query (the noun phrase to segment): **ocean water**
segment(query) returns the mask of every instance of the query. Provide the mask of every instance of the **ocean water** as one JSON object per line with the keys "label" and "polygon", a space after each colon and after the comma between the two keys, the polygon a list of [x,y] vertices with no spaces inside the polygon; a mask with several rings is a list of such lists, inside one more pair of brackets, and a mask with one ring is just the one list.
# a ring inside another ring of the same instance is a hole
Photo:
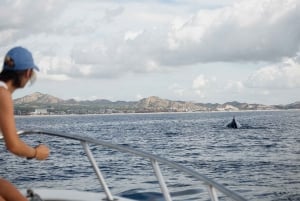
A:
{"label": "ocean water", "polygon": [[[76,134],[127,146],[161,156],[193,169],[224,185],[249,200],[285,200],[289,201],[300,200],[300,110],[291,111],[222,112],[200,113],[129,114],[59,116],[34,116],[16,117],[17,128],[21,130],[48,130],[72,134]],[[0,176],[11,181],[19,188],[49,187],[59,189],[72,189],[94,191],[102,191],[97,180],[79,143],[75,141],[43,135],[39,136],[22,136],[25,141],[33,146],[41,142],[47,144],[51,150],[51,155],[48,160],[44,161],[27,160],[16,157],[7,152],[2,140],[0,144]],[[158,184],[149,161],[127,154],[101,147],[90,146],[113,194],[146,201],[157,201],[164,200],[160,192]],[[161,165],[162,171],[174,200],[208,200],[207,188],[199,181]],[[239,129],[228,129],[224,125],[234,117],[243,126]],[[220,200],[230,200],[224,196]]]}

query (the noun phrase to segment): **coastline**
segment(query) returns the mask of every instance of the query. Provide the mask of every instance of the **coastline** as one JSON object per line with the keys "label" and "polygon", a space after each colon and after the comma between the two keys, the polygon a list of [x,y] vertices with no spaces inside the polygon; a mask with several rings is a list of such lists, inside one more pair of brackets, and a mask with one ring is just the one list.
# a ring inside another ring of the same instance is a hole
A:
{"label": "coastline", "polygon": [[239,110],[219,111],[197,111],[177,112],[147,112],[127,113],[122,112],[118,113],[102,113],[88,114],[90,113],[84,114],[37,114],[19,115],[15,115],[15,117],[44,117],[69,116],[103,116],[122,115],[142,115],[161,114],[187,114],[206,113],[229,113],[254,112],[273,112],[292,111],[300,111],[300,109],[296,108],[298,109],[280,109],[260,110]]}

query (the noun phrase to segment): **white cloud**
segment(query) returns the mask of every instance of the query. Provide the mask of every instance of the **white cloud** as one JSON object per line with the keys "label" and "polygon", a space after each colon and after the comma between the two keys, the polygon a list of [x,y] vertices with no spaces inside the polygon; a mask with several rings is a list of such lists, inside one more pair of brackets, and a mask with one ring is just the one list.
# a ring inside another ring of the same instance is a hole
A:
{"label": "white cloud", "polygon": [[[0,51],[3,56],[7,50],[16,45],[21,45],[33,51],[34,57],[41,70],[39,77],[45,79],[45,83],[53,83],[49,80],[69,80],[65,84],[80,79],[90,79],[98,89],[101,82],[111,81],[122,87],[124,82],[131,83],[122,94],[118,93],[119,87],[103,89],[107,97],[119,97],[130,94],[145,90],[143,93],[151,95],[163,95],[188,99],[196,99],[206,96],[205,100],[229,97],[230,92],[235,92],[236,97],[243,95],[250,97],[256,97],[243,89],[247,87],[260,87],[262,90],[248,90],[261,95],[258,91],[264,91],[272,95],[274,88],[283,88],[294,89],[299,87],[299,59],[296,55],[300,52],[300,4],[299,0],[211,0],[163,1],[100,1],[94,0],[86,1],[46,0],[42,1],[28,0],[13,0],[9,1],[0,1]],[[262,64],[261,62],[270,64],[252,74],[246,82],[239,82],[253,69]],[[128,78],[137,75],[144,81],[136,85],[135,80]],[[203,74],[198,77],[191,83],[191,79],[199,73]],[[164,87],[175,82],[178,86]],[[228,72],[228,69],[235,69],[234,73]],[[218,76],[218,82],[212,76]]]}
{"label": "white cloud", "polygon": [[228,81],[225,87],[225,89],[229,90],[230,91],[238,92],[242,92],[243,88],[244,90],[244,86],[243,82],[239,81],[235,81],[232,80]]}
{"label": "white cloud", "polygon": [[49,74],[47,75],[43,74],[39,74],[39,76],[37,77],[44,79],[56,81],[64,81],[72,79],[66,75],[62,74]]}
{"label": "white cloud", "polygon": [[185,89],[181,86],[180,85],[180,84],[175,83],[173,84],[170,86],[169,85],[169,90],[171,90],[174,94],[179,96],[183,96],[186,91],[186,89]]}
{"label": "white cloud", "polygon": [[300,56],[294,58],[285,60],[281,63],[264,67],[260,69],[255,72],[250,76],[249,77],[245,84],[249,87],[260,88],[278,89],[291,88],[300,88],[300,65],[299,60]]}
{"label": "white cloud", "polygon": [[43,56],[39,55],[36,60],[38,60],[39,61],[37,65],[38,65],[40,69],[40,73],[44,75],[49,75],[49,77],[55,77],[58,75],[65,75],[59,77],[70,77],[67,75],[71,75],[73,73],[70,71],[75,71],[77,70],[73,67],[75,66],[70,58],[53,57],[47,56]]}
{"label": "white cloud", "polygon": [[107,8],[105,11],[104,20],[108,22],[112,22],[114,18],[115,18],[123,13],[124,9],[122,6],[118,6],[118,7],[111,8]]}
{"label": "white cloud", "polygon": [[[224,2],[213,3],[209,2],[198,3],[193,1],[183,4],[179,2],[175,4],[163,4],[156,2],[141,4],[134,1],[129,1],[122,4],[114,2],[88,1],[89,2],[78,1],[72,2],[47,0],[47,2],[38,3],[29,0],[15,1],[9,4],[4,2],[0,2],[0,12],[3,20],[0,24],[0,44],[6,44],[13,41],[17,41],[31,47],[35,40],[35,48],[44,47],[55,48],[64,54],[44,55],[56,57],[52,59],[61,61],[70,56],[73,62],[72,67],[79,68],[71,71],[63,71],[70,77],[88,76],[103,78],[117,77],[129,73],[145,73],[161,71],[166,68],[188,64],[192,65],[201,62],[230,61],[255,61],[263,60],[272,61],[287,57],[294,56],[299,49],[300,43],[300,27],[298,21],[300,14],[300,3],[296,0],[279,0],[275,1],[267,0],[240,1],[230,6],[223,6]],[[61,74],[61,70],[53,66],[46,73]],[[19,15],[9,15],[18,11]],[[36,12],[27,12],[29,8]]]}
{"label": "white cloud", "polygon": [[137,38],[137,37],[143,33],[143,31],[141,30],[137,31],[129,31],[125,33],[124,39],[125,41],[129,40],[133,40]]}
{"label": "white cloud", "polygon": [[202,95],[205,93],[203,92],[209,82],[210,81],[206,78],[205,77],[204,75],[200,75],[193,80],[193,84],[192,86],[195,91],[198,95]]}
{"label": "white cloud", "polygon": [[235,62],[236,61],[271,61],[278,60],[284,57],[294,56],[299,49],[300,41],[300,26],[298,22],[300,15],[300,1],[296,0],[253,0],[251,1],[241,1],[231,6],[212,10],[201,10],[196,14],[189,18],[176,23],[172,28],[168,35],[170,51],[174,51],[170,55],[170,60],[176,58],[176,62],[172,61],[173,64],[177,62],[177,64],[202,62],[223,61]]}
{"label": "white cloud", "polygon": [[57,1],[51,0],[40,1],[24,0],[20,1],[14,0],[16,1],[0,1],[0,19],[2,19],[0,23],[0,45],[6,45],[28,36],[41,32],[47,32],[54,22],[59,18],[61,13],[66,7],[66,0]]}

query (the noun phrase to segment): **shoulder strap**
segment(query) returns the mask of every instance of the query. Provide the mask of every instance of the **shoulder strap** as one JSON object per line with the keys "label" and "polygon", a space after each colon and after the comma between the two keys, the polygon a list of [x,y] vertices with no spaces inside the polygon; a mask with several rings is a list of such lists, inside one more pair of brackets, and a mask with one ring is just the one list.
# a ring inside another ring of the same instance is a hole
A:
{"label": "shoulder strap", "polygon": [[5,82],[1,81],[0,82],[0,87],[4,87],[2,88],[8,89],[8,88]]}

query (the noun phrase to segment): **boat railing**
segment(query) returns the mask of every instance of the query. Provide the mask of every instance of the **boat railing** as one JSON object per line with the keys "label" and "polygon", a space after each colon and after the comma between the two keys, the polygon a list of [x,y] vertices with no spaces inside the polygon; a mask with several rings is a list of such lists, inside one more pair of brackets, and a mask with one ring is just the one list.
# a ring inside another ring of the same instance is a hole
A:
{"label": "boat railing", "polygon": [[218,201],[219,199],[217,191],[222,193],[227,196],[233,200],[238,201],[245,201],[246,199],[234,192],[230,190],[221,184],[214,181],[206,176],[195,171],[189,168],[168,160],[162,157],[148,153],[144,151],[138,150],[125,146],[117,144],[113,144],[106,141],[103,141],[89,137],[72,134],[60,133],[48,131],[30,130],[32,131],[19,131],[18,134],[21,135],[37,134],[41,134],[59,137],[80,141],[81,144],[96,174],[106,196],[107,200],[111,201],[115,200],[111,192],[108,187],[104,178],[89,147],[89,144],[96,145],[100,145],[104,147],[133,154],[134,155],[139,156],[143,158],[149,159],[152,165],[162,193],[166,201],[171,201],[172,199],[158,163],[167,165],[175,169],[193,177],[204,183],[207,187],[211,201]]}

